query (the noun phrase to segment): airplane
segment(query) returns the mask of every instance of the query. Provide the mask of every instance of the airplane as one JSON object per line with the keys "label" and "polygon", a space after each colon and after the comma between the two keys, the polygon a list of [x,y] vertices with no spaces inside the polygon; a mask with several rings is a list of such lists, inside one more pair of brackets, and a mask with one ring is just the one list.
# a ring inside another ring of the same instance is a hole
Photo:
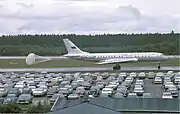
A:
{"label": "airplane", "polygon": [[[141,52],[123,53],[91,53],[80,50],[75,44],[68,39],[63,39],[63,41],[68,53],[62,56],[72,59],[87,61],[91,61],[96,63],[94,64],[100,64],[98,65],[107,64],[115,64],[115,66],[113,66],[113,70],[120,70],[121,68],[121,63],[133,62],[144,61],[158,62],[158,69],[160,69],[161,68],[160,63],[160,61],[163,61],[168,59],[168,57],[161,53],[157,52]],[[26,59],[26,63],[28,64],[28,59],[29,54]],[[54,59],[49,59],[46,61],[52,60]],[[29,57],[31,60],[32,58]]]}

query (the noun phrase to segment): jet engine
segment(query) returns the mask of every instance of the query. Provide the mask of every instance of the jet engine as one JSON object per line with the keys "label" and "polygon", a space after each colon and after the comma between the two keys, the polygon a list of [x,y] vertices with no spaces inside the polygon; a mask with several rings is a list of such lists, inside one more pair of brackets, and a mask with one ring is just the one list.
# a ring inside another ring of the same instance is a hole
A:
{"label": "jet engine", "polygon": [[52,58],[45,57],[37,55],[33,53],[30,53],[26,58],[26,63],[27,65],[31,65],[40,63],[45,62],[52,60]]}

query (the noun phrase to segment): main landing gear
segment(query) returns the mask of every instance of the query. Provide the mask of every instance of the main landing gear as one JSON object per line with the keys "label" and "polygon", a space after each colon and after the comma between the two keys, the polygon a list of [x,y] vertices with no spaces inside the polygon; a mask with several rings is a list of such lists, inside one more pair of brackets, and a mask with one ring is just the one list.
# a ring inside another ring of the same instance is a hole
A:
{"label": "main landing gear", "polygon": [[121,68],[122,67],[118,64],[117,63],[114,67],[113,65],[113,70],[120,70]]}
{"label": "main landing gear", "polygon": [[159,62],[158,65],[158,69],[162,68],[161,67]]}

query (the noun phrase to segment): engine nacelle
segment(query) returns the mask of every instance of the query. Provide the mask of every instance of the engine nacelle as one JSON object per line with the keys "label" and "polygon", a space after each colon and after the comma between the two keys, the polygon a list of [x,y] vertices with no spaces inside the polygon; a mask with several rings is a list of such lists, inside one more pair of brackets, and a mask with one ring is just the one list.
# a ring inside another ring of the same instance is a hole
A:
{"label": "engine nacelle", "polygon": [[52,60],[52,58],[43,57],[35,54],[34,53],[30,53],[26,58],[26,63],[27,65],[31,65],[40,63]]}

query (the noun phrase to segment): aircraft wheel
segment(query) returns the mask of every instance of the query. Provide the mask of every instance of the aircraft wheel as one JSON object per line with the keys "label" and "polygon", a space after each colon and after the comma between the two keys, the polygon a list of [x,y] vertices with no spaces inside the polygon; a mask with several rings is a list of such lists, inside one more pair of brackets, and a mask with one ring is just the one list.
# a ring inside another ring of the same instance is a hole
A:
{"label": "aircraft wheel", "polygon": [[161,67],[160,64],[159,62],[158,69],[162,68]]}
{"label": "aircraft wheel", "polygon": [[122,67],[118,64],[119,65],[115,65],[113,68],[113,70],[120,70],[121,68]]}
{"label": "aircraft wheel", "polygon": [[160,67],[162,66],[158,66],[158,69],[162,68]]}

